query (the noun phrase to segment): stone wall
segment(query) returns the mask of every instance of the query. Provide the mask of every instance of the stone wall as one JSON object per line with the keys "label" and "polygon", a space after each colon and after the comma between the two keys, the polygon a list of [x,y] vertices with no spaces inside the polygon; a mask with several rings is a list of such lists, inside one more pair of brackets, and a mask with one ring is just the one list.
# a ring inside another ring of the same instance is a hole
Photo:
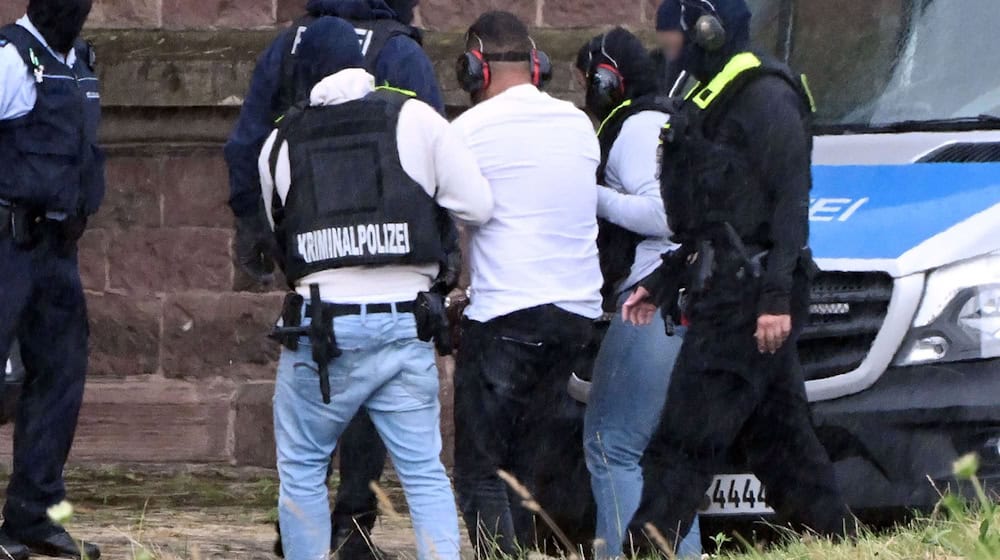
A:
{"label": "stone wall", "polygon": [[[301,14],[304,0],[95,0],[90,22],[90,27],[108,29],[137,28],[188,29],[219,28],[249,29],[271,27],[277,23],[290,21]],[[607,25],[611,23],[624,25],[645,26],[653,21],[656,3],[652,0],[614,0],[607,2],[596,0],[422,0],[416,12],[417,23],[429,30],[462,30],[481,12],[491,9],[501,9],[514,12],[532,26],[560,28]],[[27,0],[6,0],[0,8],[0,20],[6,21],[22,13]]]}
{"label": "stone wall", "polygon": [[[280,307],[281,293],[247,292],[248,282],[231,265],[232,218],[227,206],[228,184],[221,146],[235,119],[256,58],[284,22],[298,14],[305,0],[96,0],[87,36],[97,47],[105,117],[100,136],[108,152],[108,197],[81,242],[80,260],[91,318],[91,356],[88,386],[73,461],[212,462],[267,466],[275,464],[269,408],[277,347],[264,336]],[[549,90],[556,95],[577,100],[581,97],[569,68],[576,49],[596,31],[592,28],[568,29],[572,26],[599,26],[609,22],[629,23],[639,30],[650,20],[653,2],[646,0],[611,2],[554,0],[476,1],[423,0],[419,20],[430,29],[425,46],[435,62],[449,106],[459,109],[468,99],[453,80],[453,60],[460,51],[461,31],[482,9],[511,8],[536,26],[535,37],[556,61],[556,76]],[[443,428],[450,442],[450,364],[442,362]],[[0,5],[0,21],[10,21],[24,12],[24,0],[4,0]],[[0,436],[10,438],[9,425]]]}

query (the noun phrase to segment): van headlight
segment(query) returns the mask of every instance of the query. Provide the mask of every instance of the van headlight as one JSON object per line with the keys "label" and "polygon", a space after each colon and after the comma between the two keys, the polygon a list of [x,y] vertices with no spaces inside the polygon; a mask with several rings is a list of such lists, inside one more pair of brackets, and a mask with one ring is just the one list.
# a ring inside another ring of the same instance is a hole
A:
{"label": "van headlight", "polygon": [[991,358],[1000,356],[1000,253],[994,253],[935,270],[928,275],[924,295],[910,331],[894,363],[899,366]]}

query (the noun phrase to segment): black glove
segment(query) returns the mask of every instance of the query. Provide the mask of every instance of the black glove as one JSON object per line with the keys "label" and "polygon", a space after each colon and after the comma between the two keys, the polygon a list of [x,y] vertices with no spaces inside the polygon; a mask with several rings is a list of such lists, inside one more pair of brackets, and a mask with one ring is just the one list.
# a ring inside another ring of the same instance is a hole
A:
{"label": "black glove", "polygon": [[235,264],[257,282],[264,285],[271,285],[274,281],[274,259],[276,247],[273,233],[270,229],[263,214],[257,213],[236,218],[236,234],[234,240],[234,248]]}

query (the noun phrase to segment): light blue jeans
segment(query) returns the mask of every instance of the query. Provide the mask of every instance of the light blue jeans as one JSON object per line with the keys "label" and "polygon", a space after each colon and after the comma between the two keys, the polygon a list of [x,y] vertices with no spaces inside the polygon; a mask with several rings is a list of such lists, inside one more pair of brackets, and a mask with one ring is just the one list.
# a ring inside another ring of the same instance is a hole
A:
{"label": "light blue jeans", "polygon": [[[630,543],[623,543],[625,530],[639,506],[643,484],[640,460],[659,421],[666,397],[671,372],[682,343],[683,328],[678,328],[676,336],[666,337],[663,320],[658,313],[650,325],[641,327],[623,323],[619,310],[628,292],[619,301],[619,309],[606,334],[595,363],[592,388],[585,416],[584,439],[586,458],[598,512],[597,517],[595,553],[598,559],[622,556],[624,547],[631,554]],[[678,548],[678,556],[698,558],[701,554],[700,530],[697,517],[691,530]]]}
{"label": "light blue jeans", "polygon": [[286,558],[290,560],[327,560],[329,553],[331,526],[326,477],[331,455],[342,433],[359,408],[365,406],[387,448],[409,504],[419,560],[458,560],[460,539],[455,501],[449,479],[439,457],[441,450],[439,383],[432,345],[417,340],[413,314],[390,313],[357,315],[334,319],[335,334],[343,355],[329,363],[331,404],[322,403],[318,374],[308,339],[301,339],[298,351],[283,350],[279,362],[274,399],[274,421],[280,482],[279,519]]}

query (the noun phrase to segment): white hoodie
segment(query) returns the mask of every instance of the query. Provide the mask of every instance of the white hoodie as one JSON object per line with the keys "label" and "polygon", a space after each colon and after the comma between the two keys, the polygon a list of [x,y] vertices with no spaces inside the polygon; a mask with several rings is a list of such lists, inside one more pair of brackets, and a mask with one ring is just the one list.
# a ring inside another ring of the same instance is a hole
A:
{"label": "white hoodie", "polygon": [[[493,199],[488,182],[481,174],[475,158],[446,120],[425,103],[413,98],[403,105],[397,126],[397,144],[403,170],[456,219],[474,225],[481,225],[490,219],[493,208]],[[419,266],[349,267],[312,274],[298,280],[296,290],[308,298],[310,284],[319,284],[323,301],[339,303],[379,303],[413,301],[418,292],[427,290],[439,272],[437,263]],[[335,105],[362,98],[374,90],[375,78],[362,69],[347,69],[327,77],[312,89],[310,100],[312,106]],[[287,143],[281,146],[276,167],[276,177],[272,178],[269,161],[276,136],[275,130],[264,145],[259,161],[263,200],[272,226],[271,207],[272,194],[275,188],[284,203],[290,187],[290,169]]]}

